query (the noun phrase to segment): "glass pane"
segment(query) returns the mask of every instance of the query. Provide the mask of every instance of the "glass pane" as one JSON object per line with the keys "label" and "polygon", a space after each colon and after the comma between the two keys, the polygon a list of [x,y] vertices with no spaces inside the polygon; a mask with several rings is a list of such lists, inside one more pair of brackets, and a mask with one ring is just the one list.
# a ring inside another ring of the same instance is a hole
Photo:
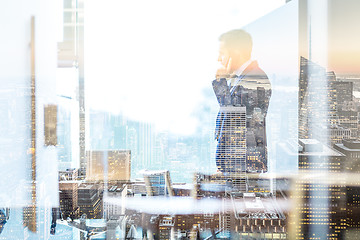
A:
{"label": "glass pane", "polygon": [[359,234],[359,129],[360,86],[359,13],[360,3],[356,0],[309,0],[193,1],[129,1],[37,0],[27,3],[14,0],[10,3],[0,3],[0,16],[4,32],[0,47],[1,115],[0,134],[0,176],[4,177],[0,189],[0,239],[349,239],[357,239]]}

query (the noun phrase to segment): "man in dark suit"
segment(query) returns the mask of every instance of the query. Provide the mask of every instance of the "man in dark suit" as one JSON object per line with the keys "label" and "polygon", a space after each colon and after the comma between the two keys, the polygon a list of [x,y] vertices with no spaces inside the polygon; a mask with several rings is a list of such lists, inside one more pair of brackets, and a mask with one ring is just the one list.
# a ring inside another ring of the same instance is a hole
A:
{"label": "man in dark suit", "polygon": [[229,31],[223,34],[219,37],[220,44],[218,61],[221,63],[222,67],[217,70],[216,78],[212,83],[214,91],[220,106],[220,110],[217,117],[216,124],[215,137],[218,142],[216,154],[216,163],[219,171],[226,175],[233,173],[260,172],[267,171],[267,150],[265,121],[271,94],[271,86],[267,76],[256,61],[251,60],[252,44],[252,40],[250,34],[241,29]]}

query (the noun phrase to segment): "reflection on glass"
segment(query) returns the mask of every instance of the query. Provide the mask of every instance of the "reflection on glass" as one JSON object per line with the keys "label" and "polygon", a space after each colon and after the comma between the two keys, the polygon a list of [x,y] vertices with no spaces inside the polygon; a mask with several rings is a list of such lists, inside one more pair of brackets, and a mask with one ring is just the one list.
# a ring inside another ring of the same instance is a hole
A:
{"label": "reflection on glass", "polygon": [[239,176],[239,181],[244,183],[240,187],[241,191],[246,191],[245,172],[262,172],[267,171],[267,154],[265,121],[271,94],[271,87],[267,76],[259,67],[256,61],[251,60],[252,43],[251,36],[246,32],[242,30],[233,30],[220,36],[220,41],[219,60],[223,66],[217,72],[218,79],[213,81],[213,85],[214,91],[221,108],[216,121],[215,137],[218,141],[216,157],[216,161],[219,171],[225,173],[242,173],[242,177]]}
{"label": "reflection on glass", "polygon": [[[110,0],[103,2],[67,0],[54,4],[44,0],[37,0],[36,9],[23,1],[22,11],[18,11],[19,1],[0,3],[0,19],[5,27],[4,44],[0,44],[1,85],[0,110],[2,118],[0,126],[0,174],[4,180],[0,186],[0,239],[307,239],[360,239],[360,180],[360,122],[359,118],[360,100],[360,32],[356,25],[360,20],[358,0],[279,1],[273,0],[214,2],[205,1],[170,3],[160,0],[134,3]],[[285,5],[254,21],[255,16],[281,5]],[[56,30],[61,27],[63,35],[59,40]]]}

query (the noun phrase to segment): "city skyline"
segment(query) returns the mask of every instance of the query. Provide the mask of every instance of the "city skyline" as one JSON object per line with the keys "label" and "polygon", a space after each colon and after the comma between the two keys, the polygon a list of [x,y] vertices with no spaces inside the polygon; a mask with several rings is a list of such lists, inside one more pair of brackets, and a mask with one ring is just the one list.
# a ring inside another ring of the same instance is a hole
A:
{"label": "city skyline", "polygon": [[252,0],[220,2],[196,1],[170,2],[162,0],[132,2],[68,0],[59,1],[33,0],[27,2],[16,0],[0,4],[0,15],[6,33],[0,46],[1,83],[0,112],[0,175],[4,178],[0,188],[0,239],[112,239],[312,239],[351,240],[360,238],[360,46],[360,32],[356,25],[359,20],[360,1],[354,0]]}

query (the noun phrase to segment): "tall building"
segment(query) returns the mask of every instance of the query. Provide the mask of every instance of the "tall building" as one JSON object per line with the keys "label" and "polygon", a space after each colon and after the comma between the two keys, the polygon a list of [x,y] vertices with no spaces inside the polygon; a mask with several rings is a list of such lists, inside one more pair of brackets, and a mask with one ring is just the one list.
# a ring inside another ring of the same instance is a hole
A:
{"label": "tall building", "polygon": [[102,217],[102,203],[99,190],[97,185],[93,184],[91,184],[83,183],[79,185],[78,190],[78,201],[79,211],[80,215],[85,214],[88,219],[97,219]]}
{"label": "tall building", "polygon": [[[61,24],[62,39],[58,40],[57,62],[58,68],[62,71],[73,71],[77,73],[71,84],[66,83],[67,90],[76,96],[69,98],[69,102],[76,108],[71,114],[71,128],[76,131],[72,131],[72,142],[68,143],[68,135],[61,136],[62,138],[61,145],[65,144],[65,148],[70,144],[76,151],[72,150],[72,161],[78,161],[74,166],[80,166],[79,172],[80,176],[84,178],[86,171],[85,144],[85,133],[86,125],[85,120],[86,116],[85,95],[84,58],[84,5],[83,1],[69,0],[63,0],[61,8],[62,11]],[[64,84],[64,79],[60,79],[61,83],[57,86],[60,86]],[[61,92],[58,96],[63,97],[71,97],[68,95],[64,96]],[[69,128],[66,123],[61,127]],[[63,149],[63,154],[67,149]],[[68,166],[64,166],[65,170]]]}
{"label": "tall building", "polygon": [[[299,139],[315,138],[322,142],[327,142],[329,141],[327,133],[328,127],[335,125],[337,120],[336,113],[337,108],[336,95],[336,91],[333,86],[336,79],[336,76],[334,72],[326,72],[325,68],[301,56],[300,61],[299,95]],[[317,136],[312,135],[317,132]]]}
{"label": "tall building", "polygon": [[78,173],[78,169],[67,169],[69,170],[59,172],[59,195],[60,203],[61,217],[66,220],[69,216],[72,219],[79,217],[78,196],[78,187],[80,183],[81,182],[77,181]]}
{"label": "tall building", "polygon": [[327,72],[327,84],[326,95],[326,99],[328,103],[327,110],[328,111],[326,115],[327,119],[326,120],[330,126],[330,127],[336,125],[337,123],[338,118],[337,111],[339,106],[337,98],[337,91],[334,85],[336,82],[336,75],[334,71],[330,71],[332,72]]}
{"label": "tall building", "polygon": [[346,102],[352,101],[353,95],[353,82],[350,82],[340,81],[338,82],[334,82],[333,85],[334,89],[336,90],[337,102],[340,105]]}
{"label": "tall building", "polygon": [[[332,126],[329,128],[331,144],[334,145],[334,144],[342,142],[343,139],[350,139],[351,137],[351,130],[347,128],[340,126]],[[314,136],[316,136],[315,134]]]}
{"label": "tall building", "polygon": [[343,140],[342,142],[334,145],[334,148],[345,155],[346,157],[345,163],[345,167],[344,167],[347,172],[353,172],[360,173],[360,163],[359,159],[360,155],[360,141],[352,140]]}
{"label": "tall building", "polygon": [[71,119],[73,115],[71,111],[68,111],[60,105],[61,104],[63,99],[60,100],[60,101],[58,115],[59,120],[58,129],[58,143],[57,145],[59,150],[58,153],[59,168],[60,170],[64,170],[72,167],[73,153],[73,144],[76,144],[72,138],[72,128]]}
{"label": "tall building", "polygon": [[141,163],[140,163],[143,168],[150,168],[152,164],[152,160],[154,156],[154,139],[155,141],[154,130],[152,124],[147,122],[140,122],[138,126],[138,132],[137,130],[138,136],[138,146],[139,156],[138,161],[139,159]]}
{"label": "tall building", "polygon": [[344,154],[343,154],[332,148],[325,145],[319,141],[315,139],[299,139],[299,171],[303,173],[306,172],[316,172],[314,171],[322,172],[320,171],[327,172],[339,172],[343,170],[344,166]]}
{"label": "tall building", "polygon": [[351,131],[351,139],[356,139],[358,135],[358,111],[350,110],[339,110],[337,111],[338,117],[338,121],[339,125],[348,129]]}
{"label": "tall building", "polygon": [[128,188],[127,184],[123,184],[121,185],[109,186],[107,190],[107,197],[104,197],[104,216],[108,219],[117,219],[122,215],[124,215],[125,211],[125,205],[123,204],[120,205],[111,201],[107,201],[110,199],[114,199],[115,198],[124,200],[128,193],[129,188]]}
{"label": "tall building", "polygon": [[154,146],[154,150],[153,148],[154,153],[153,157],[154,157],[152,165],[156,165],[157,167],[161,169],[165,167],[164,164],[165,164],[167,159],[168,159],[168,133],[166,132],[160,132],[155,135]]}
{"label": "tall building", "polygon": [[79,216],[78,197],[78,187],[80,183],[79,181],[71,180],[69,181],[60,181],[59,184],[59,195],[60,203],[61,217],[66,220],[69,216],[72,220],[73,219],[77,218]]}
{"label": "tall building", "polygon": [[338,179],[338,184],[331,184],[327,183],[328,179],[324,177],[323,181],[319,181],[311,180],[311,177],[325,175],[329,173],[337,173],[341,172],[344,166],[344,154],[341,153],[327,146],[315,139],[299,139],[299,172],[305,174],[306,178],[296,180],[294,198],[295,205],[292,209],[296,209],[298,215],[297,230],[295,239],[342,239],[346,229],[346,218],[345,203],[346,199],[345,190],[345,179]]}
{"label": "tall building", "polygon": [[222,134],[219,140],[217,152],[217,165],[220,166],[221,170],[222,171],[229,174],[233,181],[233,186],[237,188],[242,191],[247,191],[246,180],[246,166],[247,144],[247,140],[246,111],[246,107],[230,106],[220,107],[220,112],[228,119],[221,127]]}
{"label": "tall building", "polygon": [[268,101],[268,98],[266,98],[266,91],[264,87],[257,87],[257,98],[256,98],[258,102],[258,107],[259,105],[261,109],[262,108],[261,106],[265,104],[266,101]]}
{"label": "tall building", "polygon": [[77,180],[78,178],[79,173],[78,169],[74,168],[70,168],[63,171],[59,171],[59,181],[64,181]]}
{"label": "tall building", "polygon": [[299,138],[304,139],[309,138],[316,139],[329,145],[332,145],[340,142],[344,139],[352,139],[357,133],[357,117],[350,111],[343,111],[343,104],[352,101],[352,96],[353,86],[352,82],[337,82],[335,72],[326,72],[326,69],[311,61],[301,56],[300,65],[299,94]]}
{"label": "tall building", "polygon": [[87,154],[87,161],[88,159],[86,178],[89,181],[129,181],[131,176],[131,154],[130,150],[119,150],[97,151],[88,151]]}
{"label": "tall building", "polygon": [[169,171],[167,170],[158,171],[144,171],[143,174],[146,187],[147,195],[150,196],[174,196],[174,193],[172,188],[172,184]]}
{"label": "tall building", "polygon": [[[359,204],[360,200],[360,186],[355,186],[347,185],[346,188],[347,202],[346,211],[347,227],[347,231],[352,233],[353,238],[356,239],[360,238],[360,208]],[[360,141],[348,140],[343,140],[342,143],[335,144],[334,148],[341,152],[346,156],[345,165],[345,171],[347,172],[360,174]]]}
{"label": "tall building", "polygon": [[1,234],[3,230],[5,225],[7,222],[9,218],[9,209],[1,208],[0,211],[0,234]]}

